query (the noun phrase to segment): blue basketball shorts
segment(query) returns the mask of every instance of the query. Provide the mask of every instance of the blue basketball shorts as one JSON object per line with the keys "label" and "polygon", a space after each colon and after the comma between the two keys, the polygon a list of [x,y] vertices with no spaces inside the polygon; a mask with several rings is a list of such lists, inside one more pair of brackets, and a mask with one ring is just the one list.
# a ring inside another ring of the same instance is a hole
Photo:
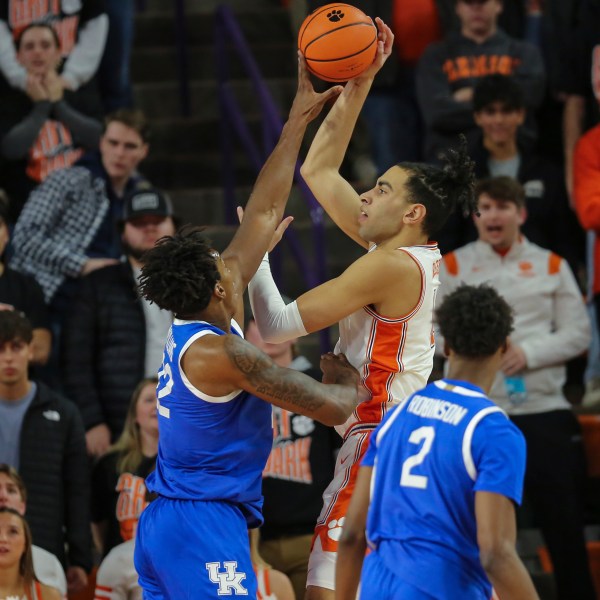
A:
{"label": "blue basketball shorts", "polygon": [[425,593],[416,587],[398,578],[396,574],[389,570],[376,552],[371,552],[365,557],[361,574],[360,593],[359,600],[372,600],[376,598],[378,600],[436,600],[435,597]]}
{"label": "blue basketball shorts", "polygon": [[137,529],[134,560],[145,600],[202,600],[226,596],[256,598],[256,580],[251,563],[246,520],[238,507],[228,503],[170,499],[159,496],[142,512]]}

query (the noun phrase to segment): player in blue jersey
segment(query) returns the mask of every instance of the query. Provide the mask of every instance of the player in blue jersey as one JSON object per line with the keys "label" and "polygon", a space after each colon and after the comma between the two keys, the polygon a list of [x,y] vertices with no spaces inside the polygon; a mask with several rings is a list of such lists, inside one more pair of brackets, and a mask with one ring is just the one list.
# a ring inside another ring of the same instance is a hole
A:
{"label": "player in blue jersey", "polygon": [[[390,412],[371,437],[370,446],[363,460],[341,537],[336,574],[336,599],[355,600],[360,579],[360,598],[384,600],[491,600],[493,586],[501,600],[529,600],[538,598],[532,583],[515,550],[516,526],[514,503],[521,502],[525,464],[525,443],[522,434],[486,395],[495,377],[512,328],[511,309],[492,287],[482,285],[478,287],[462,286],[447,297],[437,311],[437,320],[444,337],[449,361],[448,377],[430,384]],[[367,544],[371,551],[365,558]]]}
{"label": "player in blue jersey", "polygon": [[147,489],[159,496],[143,511],[136,535],[135,562],[145,599],[202,600],[226,595],[256,598],[256,582],[250,558],[247,529],[261,525],[261,478],[272,444],[271,404],[306,415],[332,425],[344,422],[358,402],[358,374],[342,356],[326,355],[321,364],[327,386],[298,371],[282,368],[244,339],[238,324],[243,323],[243,293],[264,254],[289,222],[280,220],[290,190],[295,163],[306,126],[318,113],[325,102],[341,91],[337,86],[320,95],[314,92],[301,57],[298,90],[277,146],[262,169],[246,207],[244,219],[227,248],[220,255],[197,229],[188,229],[162,239],[145,256],[140,283],[141,294],[176,316],[166,342],[157,390],[160,439],[156,469],[146,480]]}

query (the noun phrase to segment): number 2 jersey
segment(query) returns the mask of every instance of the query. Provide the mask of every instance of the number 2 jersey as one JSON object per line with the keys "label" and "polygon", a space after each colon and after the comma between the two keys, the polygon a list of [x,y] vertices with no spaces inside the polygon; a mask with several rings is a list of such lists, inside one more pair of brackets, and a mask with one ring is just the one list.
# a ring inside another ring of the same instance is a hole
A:
{"label": "number 2 jersey", "polygon": [[[203,321],[184,321],[175,319],[168,335],[157,389],[159,420],[159,446],[155,471],[148,476],[145,484],[149,490],[167,498],[187,500],[221,501],[238,505],[246,518],[249,528],[262,524],[262,474],[272,446],[272,413],[270,404],[241,390],[222,397],[209,396],[192,385],[181,368],[181,359],[191,344],[204,335],[226,335],[218,328]],[[231,334],[242,336],[239,326],[232,320]]]}
{"label": "number 2 jersey", "polygon": [[428,385],[390,413],[372,435],[369,448],[362,462],[362,466],[372,466],[371,500],[367,520],[367,534],[369,545],[396,576],[434,597],[448,599],[491,598],[492,587],[480,563],[475,514],[475,491],[498,493],[517,503],[521,503],[525,465],[525,441],[520,431],[513,425],[504,412],[489,400],[480,388],[466,382],[444,379]]}

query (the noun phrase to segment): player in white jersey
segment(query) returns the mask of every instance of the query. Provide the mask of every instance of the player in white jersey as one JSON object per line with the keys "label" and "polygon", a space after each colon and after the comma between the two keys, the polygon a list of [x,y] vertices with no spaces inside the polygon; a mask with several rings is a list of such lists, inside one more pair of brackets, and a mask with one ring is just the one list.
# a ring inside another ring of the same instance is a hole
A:
{"label": "player in white jersey", "polygon": [[[512,329],[512,311],[504,299],[489,285],[476,287],[462,286],[445,299],[436,313],[449,359],[448,376],[425,387],[389,413],[374,433],[360,470],[341,539],[336,574],[336,600],[355,600],[360,578],[360,599],[403,600],[491,600],[493,585],[501,600],[532,600],[538,598],[533,585],[515,550],[516,522],[514,503],[521,502],[525,467],[525,442],[522,434],[487,396],[508,345],[508,337]],[[365,557],[367,544],[372,551]]]}
{"label": "player in white jersey", "polygon": [[436,244],[428,241],[456,207],[472,211],[473,165],[466,154],[464,141],[458,150],[448,152],[443,168],[414,163],[405,163],[392,167],[379,178],[374,188],[360,195],[341,176],[339,170],[357,118],[376,74],[392,51],[393,34],[381,20],[376,19],[379,32],[378,52],[373,65],[364,73],[348,82],[318,131],[301,172],[318,200],[341,229],[368,251],[336,278],[305,293],[295,302],[285,305],[272,279],[267,259],[263,261],[249,288],[255,318],[264,339],[271,342],[284,341],[340,323],[340,341],[335,351],[343,351],[362,376],[362,403],[339,431],[344,437],[344,444],[339,454],[334,479],[324,494],[324,506],[318,521],[309,566],[307,599],[329,599],[333,597],[336,548],[360,459],[366,449],[369,436],[389,408],[426,383],[433,364],[432,316],[441,257]]}

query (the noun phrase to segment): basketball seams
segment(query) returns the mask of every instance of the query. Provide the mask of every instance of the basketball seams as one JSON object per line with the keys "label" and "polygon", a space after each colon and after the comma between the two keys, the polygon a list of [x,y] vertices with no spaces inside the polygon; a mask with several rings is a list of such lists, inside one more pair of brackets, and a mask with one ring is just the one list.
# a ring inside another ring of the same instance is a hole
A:
{"label": "basketball seams", "polygon": [[[377,32],[372,21],[368,22],[357,22],[349,23],[323,33],[312,40],[307,44],[303,53],[305,56],[306,60],[310,60],[316,62],[329,62],[337,60],[341,60],[359,54],[369,48],[373,43],[377,41]],[[368,45],[358,52],[349,55],[333,58],[335,59],[318,59],[310,58],[306,56],[310,46],[327,36],[348,28],[356,26],[364,26],[366,25],[374,29],[374,38],[370,41]]]}

